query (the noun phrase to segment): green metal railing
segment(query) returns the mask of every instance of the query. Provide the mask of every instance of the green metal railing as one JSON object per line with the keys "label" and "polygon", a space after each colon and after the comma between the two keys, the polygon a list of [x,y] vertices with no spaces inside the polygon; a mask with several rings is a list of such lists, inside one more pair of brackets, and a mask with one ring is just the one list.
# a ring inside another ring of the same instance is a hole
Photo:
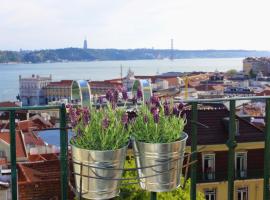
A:
{"label": "green metal railing", "polygon": [[9,112],[10,130],[10,147],[11,169],[11,182],[12,196],[12,200],[18,200],[17,181],[16,156],[16,131],[15,116],[15,112],[21,110],[44,110],[55,109],[59,110],[60,122],[60,152],[61,174],[61,196],[62,200],[66,200],[68,199],[67,195],[68,187],[68,164],[67,160],[68,156],[68,136],[66,126],[66,110],[65,105],[60,105],[62,106],[38,106],[16,107],[8,107],[0,108],[0,111],[5,111]]}
{"label": "green metal railing", "polygon": [[[235,165],[234,156],[236,144],[235,137],[236,126],[235,121],[235,102],[238,100],[261,100],[266,99],[266,113],[265,122],[266,120],[265,137],[264,162],[264,170],[263,174],[264,182],[264,190],[263,192],[264,200],[270,200],[269,182],[270,158],[269,160],[270,150],[270,96],[265,96],[261,97],[249,97],[227,98],[192,100],[184,101],[187,103],[191,104],[192,109],[191,124],[191,152],[196,152],[191,154],[191,164],[191,179],[190,200],[196,200],[197,168],[196,159],[197,161],[197,147],[198,103],[207,103],[230,102],[230,113],[229,134],[229,138],[226,144],[228,147],[228,170],[227,174],[228,186],[228,200],[233,200],[235,174],[234,167]],[[21,107],[12,107],[0,108],[0,111],[5,111],[9,112],[10,128],[10,153],[11,159],[12,199],[14,200],[18,199],[17,182],[16,157],[16,141],[15,118],[15,112],[21,110],[42,110],[55,109],[59,110],[60,120],[60,143],[61,181],[61,200],[68,200],[67,192],[68,194],[68,137],[66,123],[66,110],[64,105],[61,106],[43,106]],[[157,193],[152,192],[150,196],[151,200],[157,200]]]}

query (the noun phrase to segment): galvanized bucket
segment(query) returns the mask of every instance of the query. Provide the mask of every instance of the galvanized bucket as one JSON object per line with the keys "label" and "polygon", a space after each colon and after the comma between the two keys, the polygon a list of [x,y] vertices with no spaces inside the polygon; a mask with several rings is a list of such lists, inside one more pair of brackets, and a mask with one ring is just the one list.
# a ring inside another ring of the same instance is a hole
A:
{"label": "galvanized bucket", "polygon": [[188,136],[186,133],[183,133],[181,138],[177,141],[169,143],[147,143],[134,140],[132,141],[133,145],[135,158],[138,171],[138,175],[140,180],[140,184],[141,188],[149,191],[156,192],[161,192],[170,191],[175,189],[180,186],[181,177],[186,143]]}
{"label": "galvanized bucket", "polygon": [[116,150],[100,151],[83,149],[72,146],[72,157],[74,170],[75,180],[76,189],[78,193],[81,193],[81,196],[86,199],[109,199],[114,197],[118,195],[119,193],[120,180],[122,177],[123,170],[117,170],[123,168],[126,156],[127,146]]}

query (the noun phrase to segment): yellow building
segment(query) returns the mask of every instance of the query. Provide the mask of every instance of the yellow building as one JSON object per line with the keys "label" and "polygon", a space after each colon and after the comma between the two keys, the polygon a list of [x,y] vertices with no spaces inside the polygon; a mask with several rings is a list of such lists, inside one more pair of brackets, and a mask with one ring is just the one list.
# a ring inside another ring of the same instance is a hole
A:
{"label": "yellow building", "polygon": [[[228,138],[228,122],[229,111],[224,106],[216,104],[212,106],[200,106],[198,112],[198,121],[208,127],[198,126],[198,150],[199,148],[197,167],[197,190],[205,194],[206,200],[227,200],[227,184],[228,174],[227,176],[228,154],[228,148],[226,145]],[[264,132],[247,121],[238,117],[237,116],[236,127],[236,136],[237,146],[235,150],[235,172],[234,195],[234,200],[263,200],[263,178],[264,140]],[[187,115],[188,123],[185,130],[187,133],[191,133],[191,113],[187,110]],[[190,151],[191,140],[189,138],[187,142],[188,146],[186,150]]]}
{"label": "yellow building", "polygon": [[44,95],[47,102],[47,103],[53,101],[57,101],[63,99],[67,99],[69,102],[71,99],[71,90],[72,80],[63,80],[59,82],[52,82],[47,85],[44,89]]}

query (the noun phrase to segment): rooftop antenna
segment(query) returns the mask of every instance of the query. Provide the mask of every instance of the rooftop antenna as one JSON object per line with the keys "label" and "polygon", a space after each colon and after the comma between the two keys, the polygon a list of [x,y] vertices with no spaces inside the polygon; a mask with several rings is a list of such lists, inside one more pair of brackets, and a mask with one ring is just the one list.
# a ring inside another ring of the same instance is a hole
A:
{"label": "rooftop antenna", "polygon": [[123,84],[123,68],[121,63],[120,68],[120,74],[121,80],[121,84]]}

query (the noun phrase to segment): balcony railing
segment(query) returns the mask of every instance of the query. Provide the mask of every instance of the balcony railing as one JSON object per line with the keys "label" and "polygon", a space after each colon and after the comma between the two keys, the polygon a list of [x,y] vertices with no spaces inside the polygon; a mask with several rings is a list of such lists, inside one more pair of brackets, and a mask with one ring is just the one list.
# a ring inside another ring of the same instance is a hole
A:
{"label": "balcony railing", "polygon": [[[191,145],[191,152],[196,152],[191,154],[191,162],[195,164],[191,165],[191,177],[190,200],[196,200],[196,191],[197,177],[197,162],[196,164],[197,156],[197,142],[198,108],[197,110],[198,103],[223,102],[229,102],[230,108],[229,134],[229,138],[226,144],[228,147],[228,169],[226,179],[228,182],[228,200],[233,200],[234,188],[235,172],[234,168],[235,164],[235,148],[237,144],[235,140],[236,126],[235,121],[235,102],[238,100],[261,100],[266,99],[266,119],[265,138],[264,161],[264,168],[263,173],[264,183],[263,200],[270,200],[269,180],[270,170],[270,161],[269,157],[270,153],[270,96],[265,96],[261,97],[251,97],[229,98],[208,99],[184,101],[192,106],[192,110]],[[12,199],[14,200],[18,199],[17,186],[16,159],[16,146],[15,123],[15,112],[21,110],[38,110],[55,109],[59,110],[60,120],[60,143],[61,181],[61,200],[67,200],[68,186],[68,137],[66,123],[66,110],[64,105],[60,106],[44,106],[22,107],[12,107],[0,108],[0,111],[7,111],[11,114],[9,115],[10,125],[10,146],[11,168],[12,173],[11,177],[12,181],[11,185],[12,189]],[[152,192],[150,196],[151,200],[157,199],[157,193]],[[215,180],[220,177],[216,174],[215,174]],[[248,171],[247,178],[249,175]]]}
{"label": "balcony railing", "polygon": [[[198,173],[197,180],[198,183],[204,183],[215,182],[228,181],[228,173],[226,172],[209,172],[207,173]],[[262,179],[264,176],[263,170],[259,170],[259,169],[257,170],[249,170],[235,171],[235,175],[234,180],[240,180],[257,179]]]}
{"label": "balcony railing", "polygon": [[245,179],[247,176],[247,170],[236,170],[235,173],[235,178],[238,179]]}

